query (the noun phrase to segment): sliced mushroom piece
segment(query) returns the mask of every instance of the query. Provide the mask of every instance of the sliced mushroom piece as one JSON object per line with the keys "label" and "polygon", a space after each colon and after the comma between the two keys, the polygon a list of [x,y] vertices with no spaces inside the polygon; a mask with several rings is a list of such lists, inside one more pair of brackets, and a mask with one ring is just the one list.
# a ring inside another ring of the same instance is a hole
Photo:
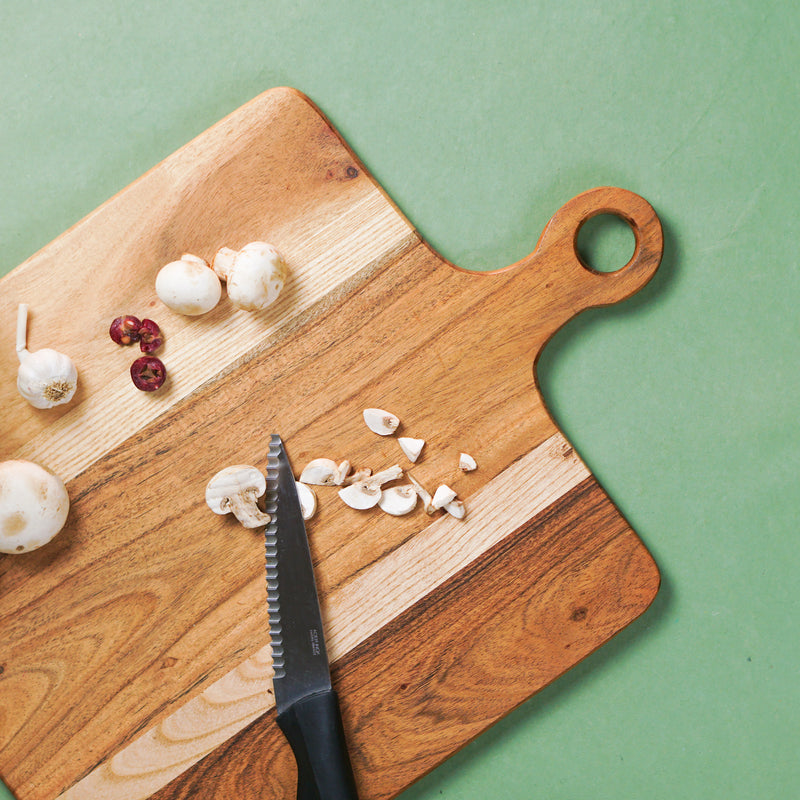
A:
{"label": "sliced mushroom piece", "polygon": [[354,483],[360,482],[368,478],[372,475],[372,470],[368,468],[364,468],[356,471],[350,475],[345,478],[344,484],[348,485]]}
{"label": "sliced mushroom piece", "polygon": [[423,503],[424,509],[427,514],[432,515],[435,511],[432,505],[432,498],[429,492],[410,474],[406,476],[411,482],[417,494]]}
{"label": "sliced mushroom piece", "polygon": [[384,484],[402,477],[403,475],[403,469],[398,465],[393,465],[392,467],[382,470],[363,480],[362,482],[368,485],[380,488]]}
{"label": "sliced mushroom piece", "polygon": [[402,485],[389,488],[382,490],[378,505],[383,511],[391,515],[400,516],[410,513],[415,508],[418,498],[414,485]]}
{"label": "sliced mushroom piece", "polygon": [[344,484],[347,477],[350,472],[351,466],[350,462],[347,460],[343,460],[339,465],[337,469],[337,473],[335,481],[335,485],[340,485]]}
{"label": "sliced mushroom piece", "polygon": [[399,419],[393,414],[384,410],[375,408],[368,408],[363,411],[364,420],[371,431],[384,436],[393,434],[397,429],[399,425]]}
{"label": "sliced mushroom piece", "polygon": [[309,462],[301,473],[299,480],[303,483],[315,485],[336,485],[339,472],[339,468],[333,460],[326,458],[317,458]]}
{"label": "sliced mushroom piece", "polygon": [[359,510],[365,510],[373,507],[379,503],[381,496],[381,490],[379,486],[369,485],[363,482],[354,483],[339,490],[338,493],[341,499],[350,507]]}
{"label": "sliced mushroom piece", "polygon": [[407,458],[412,462],[416,462],[425,443],[425,440],[408,437],[398,437],[397,441]]}
{"label": "sliced mushroom piece", "polygon": [[266,480],[264,474],[254,467],[247,465],[234,465],[221,470],[208,482],[205,493],[206,503],[213,512],[220,515],[232,513],[243,526],[250,529],[261,527],[269,523],[271,516],[258,509],[257,500],[266,492]]}
{"label": "sliced mushroom piece", "polygon": [[454,499],[443,506],[443,509],[452,516],[458,519],[463,519],[466,514],[466,508],[464,502],[458,499]]}
{"label": "sliced mushroom piece", "polygon": [[477,464],[474,458],[470,455],[466,453],[461,453],[459,460],[459,466],[462,471],[467,472],[475,470],[477,468]]}
{"label": "sliced mushroom piece", "polygon": [[317,498],[315,493],[311,487],[301,482],[297,481],[296,486],[302,514],[304,520],[310,519],[315,513],[317,506]]}
{"label": "sliced mushroom piece", "polygon": [[443,508],[446,505],[456,499],[457,493],[446,485],[442,484],[436,490],[433,497],[431,505],[436,510]]}

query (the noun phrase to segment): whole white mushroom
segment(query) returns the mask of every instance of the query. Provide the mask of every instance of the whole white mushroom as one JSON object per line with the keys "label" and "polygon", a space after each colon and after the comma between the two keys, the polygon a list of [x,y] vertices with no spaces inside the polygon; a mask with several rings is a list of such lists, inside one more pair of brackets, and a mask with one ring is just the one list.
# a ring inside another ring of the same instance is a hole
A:
{"label": "whole white mushroom", "polygon": [[171,309],[181,314],[195,316],[208,312],[217,305],[221,297],[221,283],[216,274],[206,261],[196,256],[185,254],[179,260],[168,263],[159,271],[155,283],[156,293],[161,301]]}
{"label": "whole white mushroom", "polygon": [[285,262],[276,248],[267,242],[250,242],[238,251],[223,246],[217,253],[213,262],[213,268],[219,278],[227,282],[227,293],[232,303],[242,309],[253,311],[262,310],[277,300],[285,282],[287,270]]}
{"label": "whole white mushroom", "polygon": [[0,463],[0,553],[15,554],[28,552],[46,544],[64,527],[69,509],[69,498],[64,484],[59,477],[33,462],[22,460],[11,460]]}

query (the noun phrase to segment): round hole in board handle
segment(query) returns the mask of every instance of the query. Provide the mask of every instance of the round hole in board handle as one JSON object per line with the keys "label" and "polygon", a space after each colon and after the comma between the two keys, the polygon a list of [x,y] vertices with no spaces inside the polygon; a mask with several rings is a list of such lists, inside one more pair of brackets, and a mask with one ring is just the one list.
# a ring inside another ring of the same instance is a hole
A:
{"label": "round hole in board handle", "polygon": [[576,252],[581,263],[588,270],[598,273],[611,273],[620,271],[629,263],[634,254],[636,246],[636,238],[633,229],[627,220],[612,212],[603,212],[590,217],[579,228],[576,238]]}

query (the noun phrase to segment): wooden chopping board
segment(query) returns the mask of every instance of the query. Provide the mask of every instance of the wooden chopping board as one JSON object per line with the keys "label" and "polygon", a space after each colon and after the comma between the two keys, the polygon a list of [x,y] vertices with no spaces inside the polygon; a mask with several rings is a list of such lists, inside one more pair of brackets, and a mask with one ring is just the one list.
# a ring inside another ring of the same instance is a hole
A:
{"label": "wooden chopping board", "polygon": [[[296,470],[316,456],[377,470],[398,463],[431,490],[446,482],[467,502],[467,518],[429,517],[420,509],[404,518],[346,508],[331,488],[318,487],[319,510],[308,526],[333,669],[361,798],[391,798],[619,631],[644,611],[658,590],[659,573],[649,554],[553,422],[536,387],[535,361],[550,336],[580,310],[625,299],[651,279],[662,254],[661,224],[647,201],[623,189],[597,188],[576,197],[555,213],[531,256],[492,273],[467,272],[448,263],[428,247],[314,105],[296,90],[278,88],[261,95],[182,148],[5,277],[0,294],[1,459],[32,459],[62,475],[72,500],[66,529],[47,546],[28,554],[0,558],[0,775],[20,800],[239,798],[294,798],[295,763],[274,719],[261,535],[210,513],[202,499],[206,482],[220,467],[239,462],[264,467],[269,434],[281,434]],[[252,240],[269,240],[285,254],[291,276],[277,304],[258,314],[237,310],[225,299],[205,317],[188,318],[172,313],[154,296],[154,277],[162,265],[188,252],[210,259],[220,246],[239,247]],[[19,302],[30,304],[29,347],[66,351],[78,365],[81,386],[71,404],[39,412],[17,395],[14,327]],[[139,350],[114,346],[107,333],[111,320],[124,312],[155,319],[164,331],[168,383],[154,395],[137,392],[127,371]],[[628,265],[615,273],[592,273],[575,254],[576,231],[587,218],[605,211],[623,216],[635,232],[637,249]],[[418,464],[408,463],[394,438],[373,435],[361,419],[365,407],[384,407],[401,418],[400,434],[427,440]],[[461,450],[474,455],[479,469],[466,474],[457,469]]]}

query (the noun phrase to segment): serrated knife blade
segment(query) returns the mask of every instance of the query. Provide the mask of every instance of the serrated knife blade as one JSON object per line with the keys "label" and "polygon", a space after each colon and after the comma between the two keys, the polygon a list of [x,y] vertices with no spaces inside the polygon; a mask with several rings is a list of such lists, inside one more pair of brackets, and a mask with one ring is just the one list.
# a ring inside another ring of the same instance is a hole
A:
{"label": "serrated knife blade", "polygon": [[294,753],[298,767],[297,800],[357,800],[355,782],[345,739],[337,697],[331,685],[330,672],[312,562],[294,476],[281,436],[271,435],[266,470],[267,488],[265,509],[272,519],[265,529],[267,603],[274,673],[273,680],[278,722]]}

